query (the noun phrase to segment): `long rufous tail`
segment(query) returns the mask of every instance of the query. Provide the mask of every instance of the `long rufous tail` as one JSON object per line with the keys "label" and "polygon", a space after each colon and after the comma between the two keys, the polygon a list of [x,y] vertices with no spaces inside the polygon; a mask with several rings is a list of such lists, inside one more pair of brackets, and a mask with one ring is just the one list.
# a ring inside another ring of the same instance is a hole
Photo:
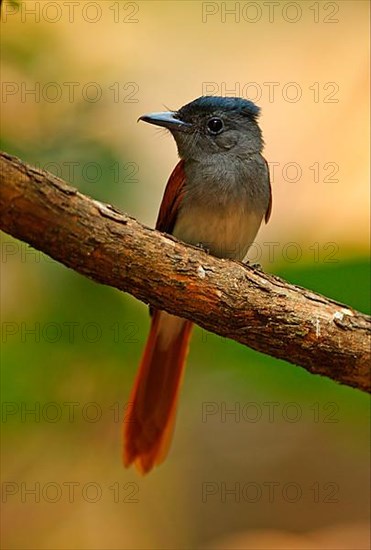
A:
{"label": "long rufous tail", "polygon": [[165,459],[172,436],[179,390],[181,384],[192,326],[191,322],[171,315],[161,311],[155,311],[152,318],[151,327],[142,359],[129,402],[129,412],[124,421],[124,454],[123,458],[126,468],[133,462],[141,473],[146,473]]}

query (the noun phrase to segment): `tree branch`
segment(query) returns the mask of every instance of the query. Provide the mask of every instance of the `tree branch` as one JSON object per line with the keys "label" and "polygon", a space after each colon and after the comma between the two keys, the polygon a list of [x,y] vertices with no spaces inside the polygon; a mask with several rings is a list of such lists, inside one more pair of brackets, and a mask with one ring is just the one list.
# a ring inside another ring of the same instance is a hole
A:
{"label": "tree branch", "polygon": [[24,241],[78,272],[96,281],[129,293],[152,306],[189,319],[211,332],[233,339],[254,349],[301,366],[313,374],[325,375],[343,384],[370,391],[369,373],[371,318],[347,306],[305,289],[289,284],[277,277],[260,272],[234,261],[218,259],[194,247],[185,245],[172,237],[146,227],[112,207],[86,197],[57,177],[29,166],[3,152],[0,156],[1,197],[0,201],[1,227],[4,231]]}

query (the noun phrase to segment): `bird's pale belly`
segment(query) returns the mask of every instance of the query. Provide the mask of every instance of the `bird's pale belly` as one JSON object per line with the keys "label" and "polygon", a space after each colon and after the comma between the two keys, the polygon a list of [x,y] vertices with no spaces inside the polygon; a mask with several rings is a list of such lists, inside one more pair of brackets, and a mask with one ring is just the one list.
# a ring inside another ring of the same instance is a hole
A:
{"label": "bird's pale belly", "polygon": [[248,211],[243,205],[235,205],[231,206],[216,208],[201,206],[188,206],[180,211],[173,231],[173,235],[183,241],[195,245],[201,245],[217,257],[236,259],[242,261],[246,255],[249,248],[253,242],[261,224],[264,213]]}

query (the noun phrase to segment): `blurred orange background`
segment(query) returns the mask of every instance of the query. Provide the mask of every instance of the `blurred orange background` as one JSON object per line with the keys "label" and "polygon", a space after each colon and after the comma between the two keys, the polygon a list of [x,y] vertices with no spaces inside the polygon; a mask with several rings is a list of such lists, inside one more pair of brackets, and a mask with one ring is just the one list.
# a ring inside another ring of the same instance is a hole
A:
{"label": "blurred orange background", "polygon": [[[369,402],[366,395],[199,330],[195,332],[183,389],[173,444],[166,462],[144,479],[121,465],[121,420],[149,324],[146,306],[115,290],[96,285],[2,233],[2,480],[3,484],[2,543],[4,548],[53,549],[233,548],[368,549],[369,487]],[[193,1],[3,2],[1,27],[2,69],[2,149],[57,174],[87,194],[110,203],[153,227],[166,180],[177,160],[175,144],[166,133],[136,122],[143,113],[177,108],[203,94],[244,96],[262,107],[261,124],[266,145],[264,154],[270,164],[273,193],[273,217],[262,229],[250,256],[267,270],[369,312],[369,3],[363,1],[319,2],[209,2]]]}

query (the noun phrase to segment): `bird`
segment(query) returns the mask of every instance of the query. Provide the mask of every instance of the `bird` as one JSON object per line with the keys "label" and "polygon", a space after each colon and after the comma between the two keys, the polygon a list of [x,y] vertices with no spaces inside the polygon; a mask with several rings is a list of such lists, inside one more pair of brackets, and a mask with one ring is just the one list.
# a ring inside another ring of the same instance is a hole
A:
{"label": "bird", "polygon": [[[180,159],[170,176],[165,189],[156,224],[157,231],[170,234],[186,243],[204,248],[210,254],[220,258],[243,261],[258,232],[263,220],[267,223],[270,217],[272,208],[272,195],[268,164],[262,154],[264,143],[258,120],[260,108],[248,99],[235,97],[201,96],[175,111],[156,112],[140,116],[138,120],[164,128],[169,131],[175,140]],[[163,310],[151,310],[151,326],[129,401],[128,412],[125,416],[123,456],[124,467],[134,464],[140,474],[147,474],[153,467],[162,463],[168,452],[174,427],[178,399],[193,325],[191,321],[169,314]]]}

